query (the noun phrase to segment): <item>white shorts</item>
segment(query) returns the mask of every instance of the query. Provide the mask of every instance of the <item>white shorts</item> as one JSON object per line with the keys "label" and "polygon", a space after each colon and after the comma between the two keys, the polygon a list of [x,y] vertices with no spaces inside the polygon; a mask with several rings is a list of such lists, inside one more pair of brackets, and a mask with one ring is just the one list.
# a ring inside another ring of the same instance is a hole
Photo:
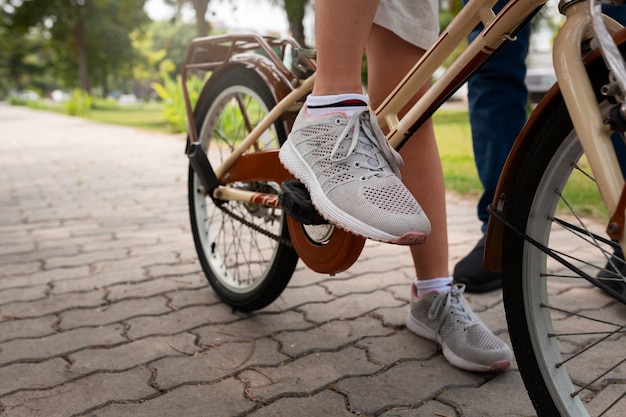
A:
{"label": "white shorts", "polygon": [[439,4],[438,0],[421,0],[417,1],[407,0],[381,0],[373,23],[375,23],[391,31],[406,41],[423,49],[428,49],[435,41],[439,34],[438,8]]}

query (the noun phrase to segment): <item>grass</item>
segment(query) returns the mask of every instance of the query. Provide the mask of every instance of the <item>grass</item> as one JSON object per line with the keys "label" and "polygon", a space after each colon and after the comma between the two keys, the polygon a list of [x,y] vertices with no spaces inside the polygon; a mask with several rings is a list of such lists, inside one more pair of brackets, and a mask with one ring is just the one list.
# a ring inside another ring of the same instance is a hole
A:
{"label": "grass", "polygon": [[483,189],[478,177],[473,155],[470,127],[467,110],[440,109],[433,117],[435,131],[444,173],[446,188],[462,195],[478,198]]}
{"label": "grass", "polygon": [[97,106],[91,110],[86,118],[99,122],[119,125],[155,131],[168,131],[168,126],[163,113],[163,105],[160,103],[140,103],[136,104],[132,104],[113,106]]}

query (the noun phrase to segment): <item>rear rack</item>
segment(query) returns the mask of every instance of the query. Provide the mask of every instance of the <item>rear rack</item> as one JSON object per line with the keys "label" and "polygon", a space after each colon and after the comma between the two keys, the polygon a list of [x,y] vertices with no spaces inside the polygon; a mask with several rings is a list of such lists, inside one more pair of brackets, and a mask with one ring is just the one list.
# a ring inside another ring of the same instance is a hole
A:
{"label": "rear rack", "polygon": [[[311,51],[302,49],[295,39],[289,37],[281,39],[253,34],[231,34],[196,38],[191,41],[186,53],[181,73],[183,95],[192,143],[198,138],[193,125],[193,110],[187,84],[189,73],[208,72],[234,61],[235,56],[243,54],[260,54],[271,61],[280,75],[286,79],[293,87],[297,86],[301,80],[312,74],[315,70],[314,55]],[[289,69],[284,62],[289,62],[293,65],[293,69]],[[287,56],[287,52],[291,52],[291,56]]]}

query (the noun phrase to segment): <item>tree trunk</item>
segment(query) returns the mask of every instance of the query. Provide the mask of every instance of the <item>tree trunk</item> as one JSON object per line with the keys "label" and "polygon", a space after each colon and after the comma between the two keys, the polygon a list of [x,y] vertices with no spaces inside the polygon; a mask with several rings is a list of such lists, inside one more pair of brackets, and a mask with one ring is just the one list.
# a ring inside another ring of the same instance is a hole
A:
{"label": "tree trunk", "polygon": [[85,40],[85,29],[83,16],[81,10],[81,6],[77,6],[76,21],[74,27],[74,33],[76,44],[76,52],[80,85],[81,89],[86,92],[90,92],[90,86],[89,82],[87,58]]}
{"label": "tree trunk", "polygon": [[199,37],[208,35],[210,30],[210,26],[206,19],[206,14],[210,0],[191,0],[195,11],[196,17],[196,32]]}
{"label": "tree trunk", "polygon": [[285,0],[285,8],[291,35],[302,47],[306,47],[306,42],[305,38],[303,21],[305,13],[305,10],[308,0]]}

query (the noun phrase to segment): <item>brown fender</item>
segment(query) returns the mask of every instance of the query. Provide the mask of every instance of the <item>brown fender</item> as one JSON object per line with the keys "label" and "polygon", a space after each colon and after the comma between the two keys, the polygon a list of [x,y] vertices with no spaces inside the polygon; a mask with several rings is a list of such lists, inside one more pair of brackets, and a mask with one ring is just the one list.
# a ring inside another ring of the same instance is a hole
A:
{"label": "brown fender", "polygon": [[[494,195],[494,200],[491,206],[504,220],[508,220],[507,197],[514,192],[516,182],[526,154],[537,138],[536,131],[543,121],[549,115],[547,111],[555,102],[563,100],[559,87],[555,84],[544,97],[533,112],[515,142],[504,166]],[[485,268],[494,271],[500,271],[502,264],[502,249],[505,226],[501,221],[491,216],[489,220],[485,250],[484,261]],[[589,69],[595,66],[604,65],[602,58],[598,50],[593,50],[584,57],[585,67]],[[626,49],[626,28],[615,35],[616,43],[623,53]]]}
{"label": "brown fender", "polygon": [[[210,77],[205,83],[198,99],[198,102],[203,102],[203,98],[207,95],[217,80],[224,74],[230,71],[235,67],[239,66],[254,70],[266,83],[277,104],[281,100],[295,88],[292,85],[298,82],[295,77],[288,79],[285,73],[279,70],[275,64],[269,59],[259,54],[251,53],[243,53],[232,57],[228,62],[214,69]],[[281,117],[286,132],[289,132],[298,111],[284,113]],[[195,121],[198,115],[195,113],[200,109],[196,107],[193,115]],[[187,138],[187,148],[190,142],[190,136],[188,133]]]}

